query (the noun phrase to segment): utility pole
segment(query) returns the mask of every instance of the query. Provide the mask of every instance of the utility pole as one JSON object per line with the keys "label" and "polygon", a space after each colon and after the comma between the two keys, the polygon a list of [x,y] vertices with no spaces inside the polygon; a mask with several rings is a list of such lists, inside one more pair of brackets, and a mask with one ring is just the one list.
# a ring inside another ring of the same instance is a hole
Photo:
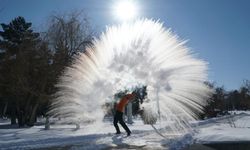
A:
{"label": "utility pole", "polygon": [[156,90],[156,95],[157,105],[158,113],[159,117],[158,115],[159,118],[159,121],[161,121],[161,114],[160,110],[159,97],[159,87],[157,87]]}
{"label": "utility pole", "polygon": [[127,122],[128,124],[132,124],[133,123],[132,118],[132,104],[130,101],[127,106],[127,118],[128,116]]}
{"label": "utility pole", "polygon": [[50,117],[46,116],[45,126],[45,130],[49,130],[50,129],[50,125],[49,118]]}

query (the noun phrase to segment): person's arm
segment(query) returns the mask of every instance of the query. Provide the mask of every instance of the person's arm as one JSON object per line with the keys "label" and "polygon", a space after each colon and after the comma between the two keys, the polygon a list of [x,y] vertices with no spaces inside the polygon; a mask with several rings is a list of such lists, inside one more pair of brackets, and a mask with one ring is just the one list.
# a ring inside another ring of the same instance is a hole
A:
{"label": "person's arm", "polygon": [[134,98],[136,96],[132,94],[129,94],[128,96],[128,100],[129,98],[130,100]]}

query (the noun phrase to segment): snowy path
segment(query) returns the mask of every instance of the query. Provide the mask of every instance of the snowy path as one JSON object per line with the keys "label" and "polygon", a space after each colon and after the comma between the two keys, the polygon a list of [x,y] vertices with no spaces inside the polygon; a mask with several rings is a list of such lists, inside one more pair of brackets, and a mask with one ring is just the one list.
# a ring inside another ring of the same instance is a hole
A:
{"label": "snowy path", "polygon": [[[0,136],[0,149],[32,149],[54,147],[68,147],[65,149],[97,149],[114,148],[112,149],[121,148],[136,148],[134,149],[143,148],[150,148],[165,149],[169,146],[168,144],[169,140],[163,138],[157,134],[155,132],[150,125],[143,125],[142,121],[138,121],[133,124],[129,126],[133,134],[129,137],[126,137],[125,133],[119,136],[113,134],[114,130],[113,123],[107,122],[102,126],[93,128],[93,126],[85,126],[78,130],[74,130],[75,125],[57,125],[51,126],[51,130],[43,130],[44,126],[35,126],[31,128],[0,129],[1,138]],[[168,138],[176,138],[177,136],[172,135]]]}
{"label": "snowy path", "polygon": [[126,149],[130,148],[135,149],[165,149],[169,148],[176,149],[182,149],[185,145],[195,143],[201,143],[235,142],[250,141],[250,114],[242,113],[233,117],[236,128],[232,128],[228,122],[228,117],[223,117],[194,122],[193,126],[195,130],[195,134],[177,135],[169,132],[165,133],[160,130],[158,130],[169,138],[164,139],[155,132],[150,125],[144,125],[141,120],[136,120],[133,125],[128,125],[132,132],[131,137],[125,137],[126,135],[122,128],[123,134],[119,136],[114,135],[114,128],[111,122],[106,121],[105,123],[99,126],[81,126],[81,129],[75,131],[75,125],[52,125],[50,130],[44,130],[44,126],[40,126],[38,125],[31,128],[21,128],[10,127],[6,121],[0,121],[0,150],[11,149],[15,150],[18,149],[60,149],[64,150],[93,149]]}

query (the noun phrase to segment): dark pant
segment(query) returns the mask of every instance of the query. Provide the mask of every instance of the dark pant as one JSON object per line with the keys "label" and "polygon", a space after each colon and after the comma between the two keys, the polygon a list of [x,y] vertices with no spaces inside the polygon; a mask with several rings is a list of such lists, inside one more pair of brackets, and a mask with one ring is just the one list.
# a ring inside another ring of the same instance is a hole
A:
{"label": "dark pant", "polygon": [[123,112],[116,111],[114,118],[114,119],[113,123],[116,129],[116,132],[119,133],[120,133],[120,130],[117,123],[118,123],[119,120],[119,122],[124,129],[125,129],[128,134],[132,133],[131,132],[123,120]]}

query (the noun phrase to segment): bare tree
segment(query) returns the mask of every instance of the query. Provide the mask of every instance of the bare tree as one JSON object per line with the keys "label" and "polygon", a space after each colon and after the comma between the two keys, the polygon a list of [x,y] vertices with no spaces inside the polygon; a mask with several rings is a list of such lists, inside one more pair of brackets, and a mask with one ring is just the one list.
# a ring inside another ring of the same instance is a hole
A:
{"label": "bare tree", "polygon": [[93,33],[89,22],[86,16],[86,15],[81,12],[77,11],[74,11],[67,14],[61,14],[53,15],[50,17],[49,24],[49,28],[47,32],[47,37],[49,41],[51,48],[55,50],[55,52],[65,50],[65,54],[71,57],[79,52],[85,51],[84,50],[86,45],[90,43]]}
{"label": "bare tree", "polygon": [[85,14],[81,11],[74,11],[69,13],[63,14],[57,14],[50,16],[48,23],[48,29],[45,36],[49,44],[49,48],[54,52],[53,64],[54,72],[54,81],[57,81],[57,79],[61,74],[66,65],[67,67],[72,61],[73,56],[78,54],[80,52],[84,52],[86,46],[90,44],[92,39],[93,33],[89,22],[88,19]]}

